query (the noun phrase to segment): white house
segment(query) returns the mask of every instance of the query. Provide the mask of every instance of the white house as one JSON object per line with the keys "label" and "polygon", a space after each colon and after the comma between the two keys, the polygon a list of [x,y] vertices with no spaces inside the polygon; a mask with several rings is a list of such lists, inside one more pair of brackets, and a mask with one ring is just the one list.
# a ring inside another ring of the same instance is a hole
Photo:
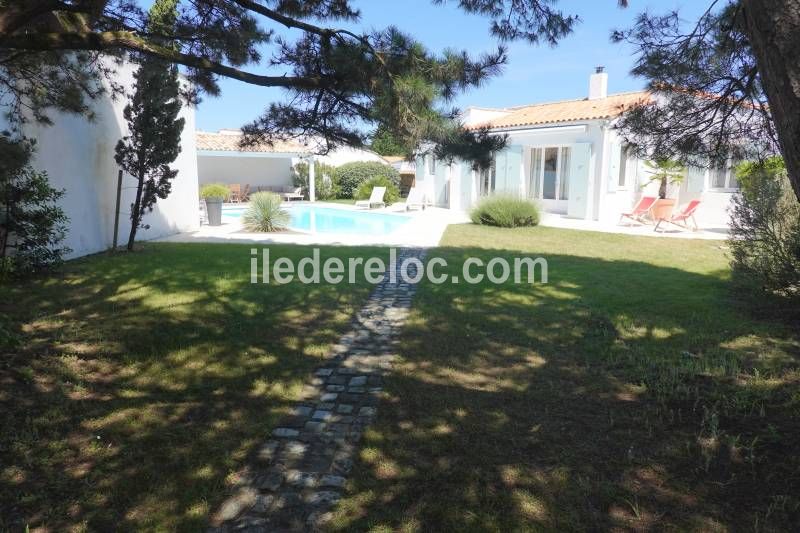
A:
{"label": "white house", "polygon": [[[81,116],[52,112],[53,125],[46,126],[29,123],[22,129],[25,136],[37,139],[37,152],[32,164],[35,169],[47,172],[52,187],[66,190],[61,205],[70,221],[64,244],[74,250],[69,257],[77,257],[108,249],[112,246],[116,200],[118,167],[114,159],[114,150],[117,142],[128,130],[122,113],[128,99],[103,96],[92,102],[95,118],[91,121]],[[149,229],[139,228],[137,240],[153,239],[175,233],[194,230],[199,227],[199,217],[197,183],[197,165],[194,134],[195,124],[194,109],[184,105],[180,115],[186,122],[181,139],[181,153],[171,167],[178,170],[177,178],[172,182],[172,192],[168,198],[157,202],[154,211],[145,215],[143,222],[149,225]],[[135,183],[130,176],[124,176],[119,216],[119,243],[125,244],[130,228],[129,212],[135,196]],[[114,81],[129,89],[133,86],[133,74],[136,65],[125,63],[120,66],[113,64],[117,72]]]}
{"label": "white house", "polygon": [[[468,108],[463,117],[465,125],[472,128],[488,126],[491,132],[509,135],[507,148],[496,154],[493,169],[477,173],[465,162],[443,164],[429,155],[417,158],[417,187],[423,187],[430,202],[438,206],[461,210],[467,210],[483,196],[501,192],[526,197],[537,201],[545,211],[580,219],[616,222],[621,212],[628,210],[642,194],[655,194],[658,185],[650,182],[645,162],[629,155],[613,125],[623,111],[651,97],[646,91],[607,95],[608,75],[599,67],[590,79],[588,98],[508,108]],[[704,202],[697,214],[698,223],[707,227],[725,226],[728,220],[727,209],[738,185],[730,169],[702,169],[691,167],[680,186],[673,186],[669,193],[681,205],[699,197]]]}
{"label": "white house", "polygon": [[284,187],[292,185],[292,167],[300,161],[314,159],[335,167],[353,161],[375,161],[386,163],[379,155],[367,150],[347,147],[340,147],[323,156],[315,156],[316,147],[314,143],[303,143],[296,141],[278,141],[271,145],[265,144],[243,147],[239,146],[242,136],[241,130],[225,129],[216,132],[196,131],[198,177],[200,185],[215,183],[249,185],[252,191],[262,187]]}

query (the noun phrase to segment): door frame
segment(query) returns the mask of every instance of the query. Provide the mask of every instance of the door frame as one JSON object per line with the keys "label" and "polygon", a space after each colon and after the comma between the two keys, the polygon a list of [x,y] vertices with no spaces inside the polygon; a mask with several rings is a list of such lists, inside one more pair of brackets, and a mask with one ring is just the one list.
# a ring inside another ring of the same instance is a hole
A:
{"label": "door frame", "polygon": [[[572,151],[573,143],[550,143],[552,144],[530,145],[526,146],[528,154],[527,161],[527,165],[528,169],[526,173],[525,188],[525,197],[540,202],[546,211],[566,213],[569,198],[561,199],[561,182],[563,166],[562,156],[563,152],[563,148],[568,148]],[[556,171],[556,177],[555,188],[556,198],[552,199],[543,199],[544,159],[545,150],[549,148],[553,148],[557,149]],[[533,172],[533,159],[535,150],[542,150],[542,163],[539,170],[538,182],[539,198],[534,198],[531,194],[530,185]]]}

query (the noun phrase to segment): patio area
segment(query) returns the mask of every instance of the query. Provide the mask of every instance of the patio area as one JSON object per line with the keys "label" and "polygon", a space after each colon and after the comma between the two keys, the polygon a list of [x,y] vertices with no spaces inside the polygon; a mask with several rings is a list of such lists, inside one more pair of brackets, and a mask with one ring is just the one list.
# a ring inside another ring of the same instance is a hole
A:
{"label": "patio area", "polygon": [[[386,213],[407,215],[410,220],[394,232],[381,235],[362,235],[350,233],[316,233],[291,230],[273,233],[253,233],[244,229],[239,218],[223,217],[221,226],[202,225],[198,231],[181,233],[158,239],[162,242],[225,242],[318,245],[381,245],[429,248],[437,246],[448,225],[470,223],[467,212],[428,206],[425,210],[406,211],[402,202],[384,208],[367,210],[344,204],[329,202],[293,202],[292,205],[306,205],[365,213]],[[730,234],[727,227],[702,227],[697,232],[670,225],[664,225],[655,233],[653,225],[634,223],[620,225],[602,222],[570,218],[563,215],[542,212],[540,226],[636,236],[685,239],[726,240]],[[243,207],[248,204],[226,204],[226,207]]]}
{"label": "patio area", "polygon": [[620,224],[571,218],[564,215],[549,213],[542,213],[540,225],[548,227],[629,235],[671,238],[688,239],[726,240],[729,236],[729,227],[720,225],[708,227],[700,226],[699,230],[693,231],[669,224],[662,224],[658,232],[654,231],[654,224],[643,224],[627,220]]}

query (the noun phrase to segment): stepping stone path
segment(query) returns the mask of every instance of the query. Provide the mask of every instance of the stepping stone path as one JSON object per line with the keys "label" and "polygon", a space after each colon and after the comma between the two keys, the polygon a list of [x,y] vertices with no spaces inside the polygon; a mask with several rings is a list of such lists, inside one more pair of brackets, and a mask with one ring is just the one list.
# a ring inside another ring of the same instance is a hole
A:
{"label": "stepping stone path", "polygon": [[[256,452],[257,462],[242,475],[234,493],[225,501],[216,514],[216,526],[210,528],[208,532],[315,531],[329,518],[331,509],[339,500],[348,475],[351,470],[359,442],[365,429],[375,416],[385,373],[390,370],[398,341],[397,336],[410,308],[416,285],[403,282],[398,271],[395,283],[391,283],[388,271],[355,317],[352,327],[332,349],[324,366],[317,369],[311,382],[304,387],[303,400],[295,406],[291,415],[280,423]],[[424,260],[424,250],[405,249],[398,252],[397,267],[410,256]],[[415,269],[412,264],[408,269],[409,277],[414,278]]]}

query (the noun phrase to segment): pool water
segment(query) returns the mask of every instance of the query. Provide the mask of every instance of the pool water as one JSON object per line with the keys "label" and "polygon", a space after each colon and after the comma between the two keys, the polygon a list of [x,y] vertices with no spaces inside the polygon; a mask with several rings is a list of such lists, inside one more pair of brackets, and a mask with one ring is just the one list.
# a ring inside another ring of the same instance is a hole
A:
{"label": "pool water", "polygon": [[[398,229],[410,220],[408,216],[397,214],[362,211],[307,205],[293,205],[286,208],[291,217],[289,228],[294,230],[315,233],[328,233],[378,236],[390,234]],[[222,213],[225,218],[239,218],[247,208],[243,207],[224,207]]]}

